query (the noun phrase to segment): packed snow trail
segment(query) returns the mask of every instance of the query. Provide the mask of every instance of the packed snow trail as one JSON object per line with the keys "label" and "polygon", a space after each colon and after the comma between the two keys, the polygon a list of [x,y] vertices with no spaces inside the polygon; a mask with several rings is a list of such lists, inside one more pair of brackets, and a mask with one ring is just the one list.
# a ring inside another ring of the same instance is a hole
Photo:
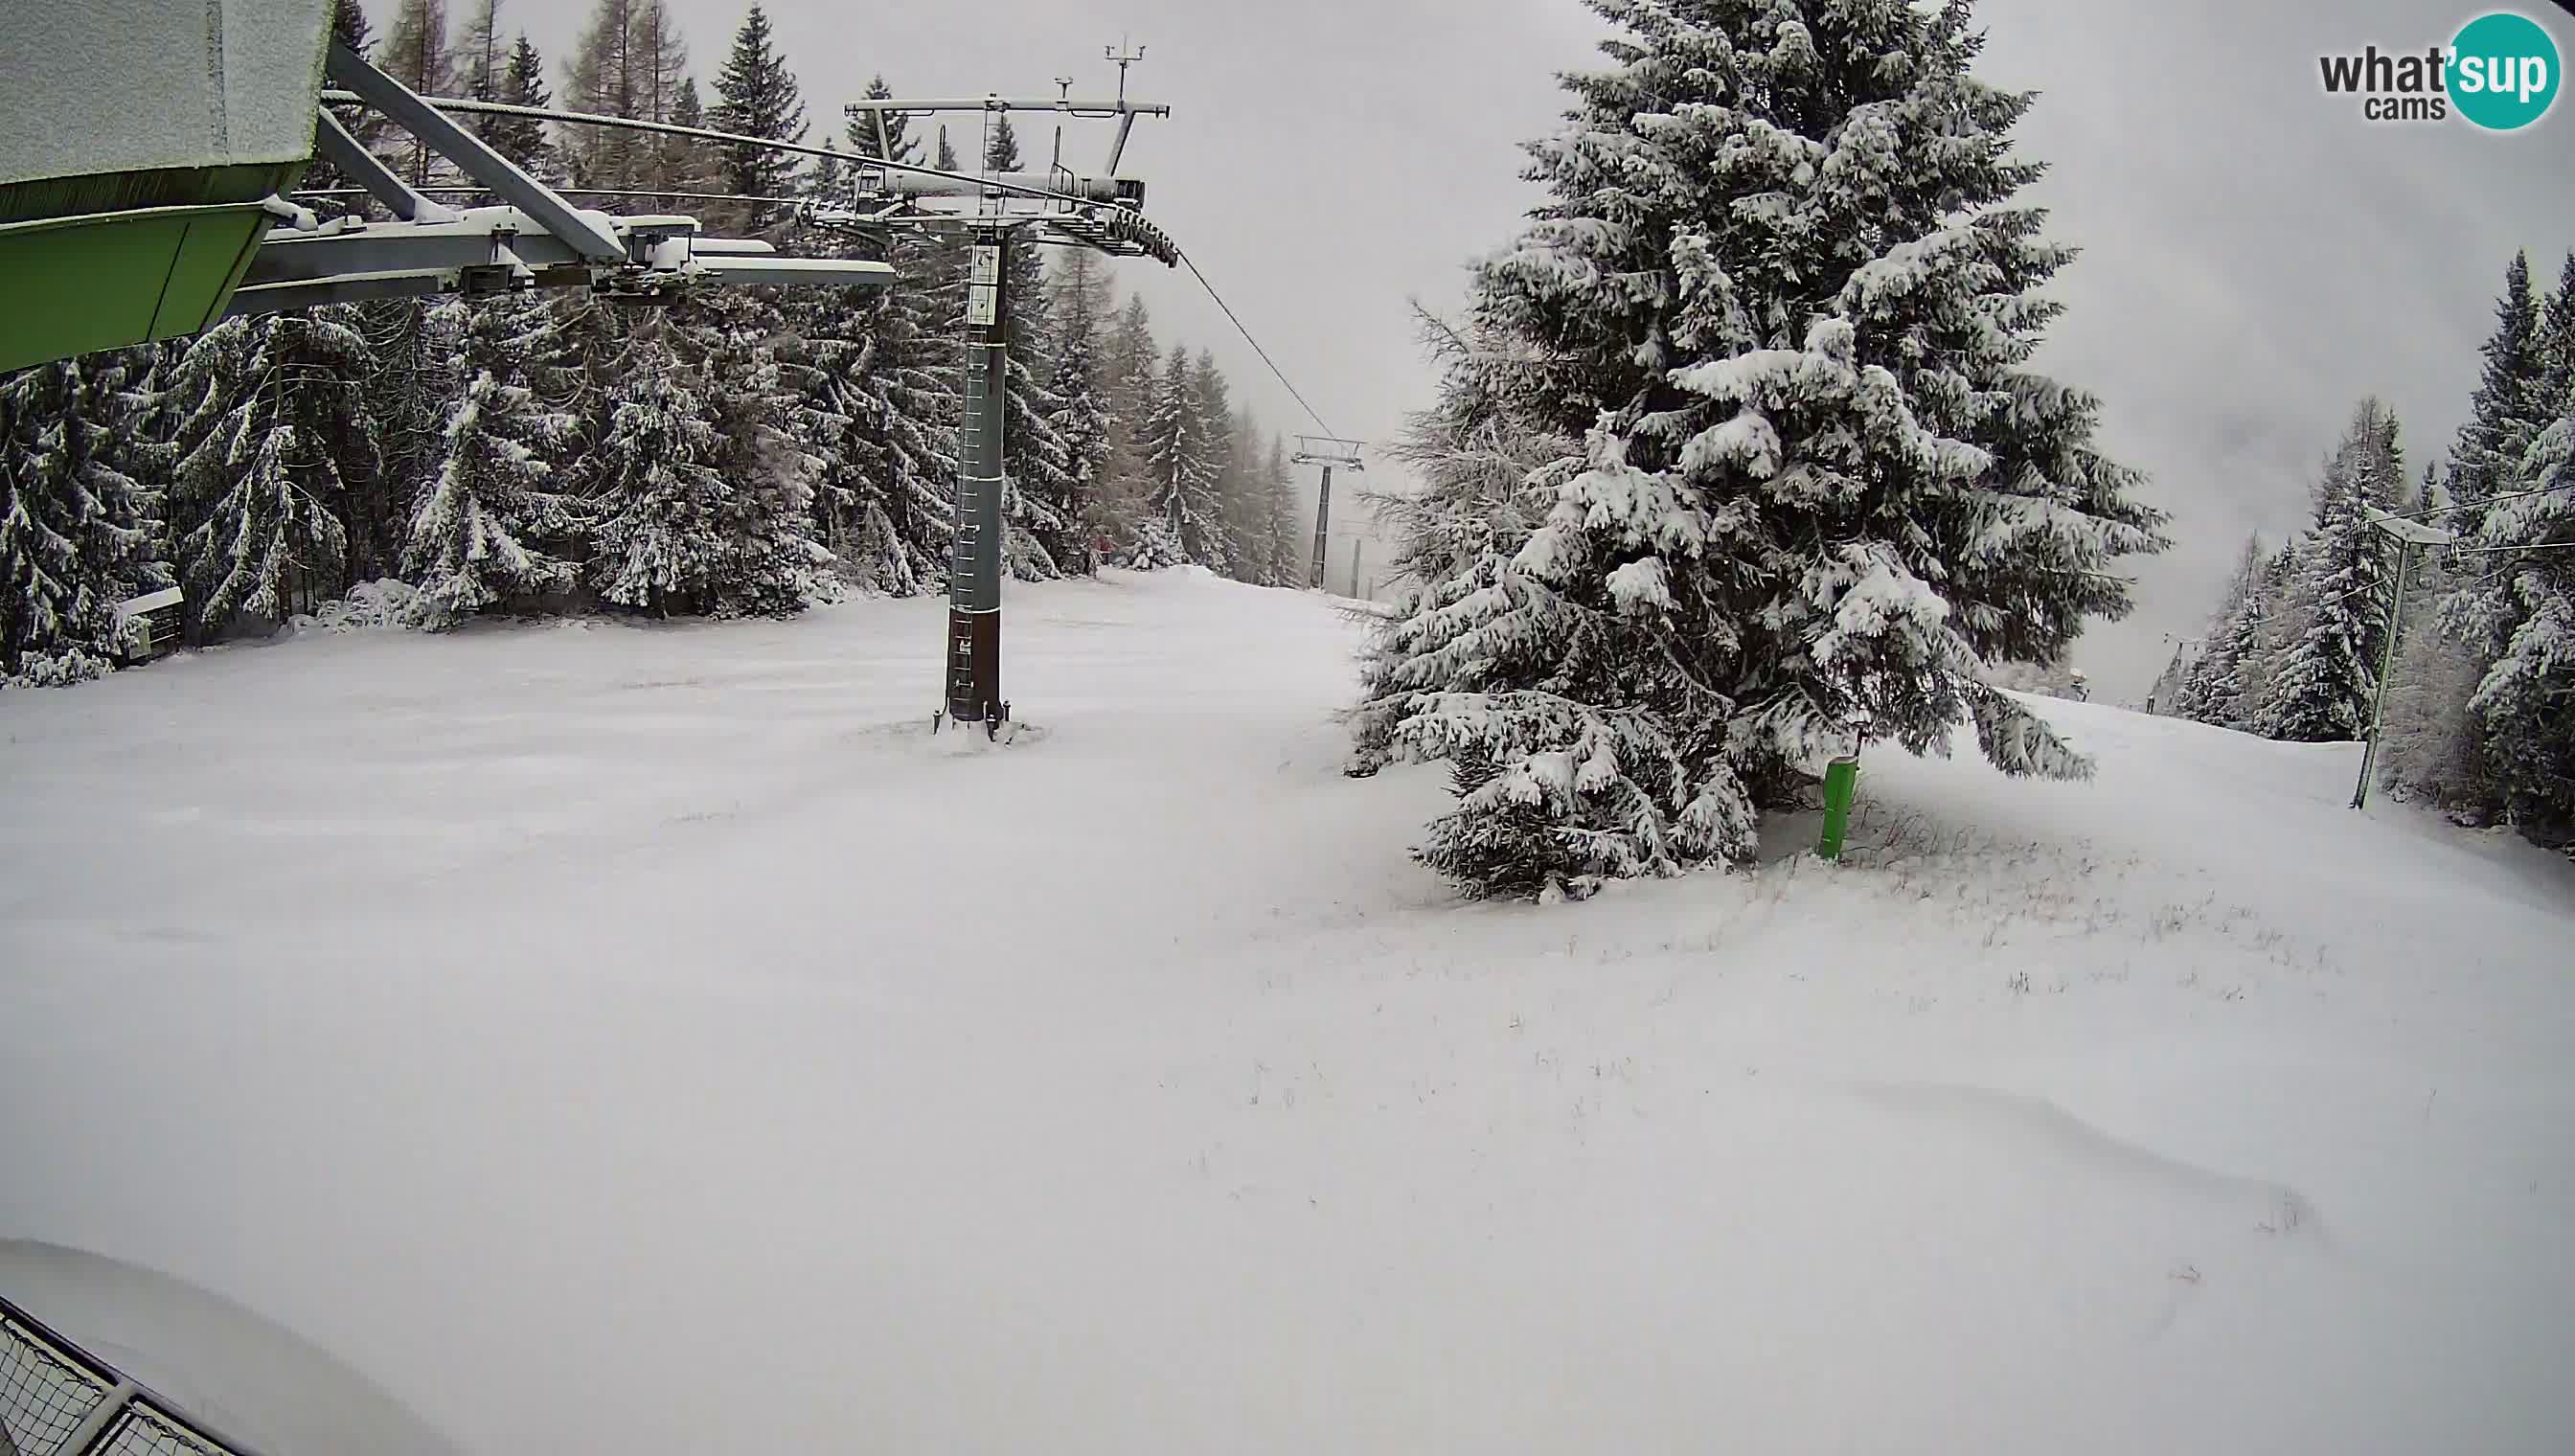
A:
{"label": "packed snow trail", "polygon": [[1761,872],[1619,887],[1587,906],[1461,905],[1404,851],[1444,798],[1439,768],[1340,777],[1354,631],[1324,600],[1167,573],[1015,591],[1005,684],[1039,734],[1011,748],[929,730],[942,603],[855,603],[787,623],[355,633],[201,654],[72,692],[0,695],[0,1232],[109,1254],[198,1284],[317,1342],[468,1450],[1210,1450],[2542,1451],[2575,1444],[2575,1274],[2558,1254],[2575,1198],[2575,1000],[2563,951],[2575,895],[2563,865],[2391,806],[2349,813],[2350,749],[2286,747],[2089,704],[2045,707],[2102,767],[2091,784],[2010,782],[1976,761],[1869,756],[1850,863],[1802,858],[1811,821],[1774,821]]}

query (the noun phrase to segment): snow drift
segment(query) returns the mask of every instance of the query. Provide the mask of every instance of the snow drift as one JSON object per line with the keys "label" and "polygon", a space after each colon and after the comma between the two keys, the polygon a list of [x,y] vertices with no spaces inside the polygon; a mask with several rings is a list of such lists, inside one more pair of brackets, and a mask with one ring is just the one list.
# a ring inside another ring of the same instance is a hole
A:
{"label": "snow drift", "polygon": [[[1868,758],[1851,862],[1814,862],[1811,821],[1768,822],[1758,871],[1618,886],[1584,907],[1462,906],[1404,850],[1446,793],[1437,770],[1340,777],[1356,631],[1326,600],[1160,573],[1015,591],[1006,676],[1033,741],[931,738],[942,603],[858,602],[785,623],[331,635],[183,658],[86,688],[0,700],[0,1233],[95,1250],[222,1292],[326,1351],[470,1450],[1524,1451],[1705,1449],[2038,1452],[2557,1450],[2575,1442],[2575,1273],[2558,1254],[2575,1207],[2575,1006],[2561,953],[2575,896],[2563,864],[2393,805],[2348,812],[2352,749],[2274,744],[2089,704],[2045,708],[2100,771],[2087,784],[2008,780],[1975,759]],[[115,1336],[132,1349],[195,1338],[176,1323]],[[203,1388],[248,1422],[269,1390]]]}

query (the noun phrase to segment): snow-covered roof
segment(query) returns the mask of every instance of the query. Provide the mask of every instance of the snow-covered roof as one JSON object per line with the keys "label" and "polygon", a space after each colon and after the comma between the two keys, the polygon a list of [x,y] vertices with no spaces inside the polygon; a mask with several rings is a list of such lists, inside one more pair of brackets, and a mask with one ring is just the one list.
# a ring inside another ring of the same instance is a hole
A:
{"label": "snow-covered roof", "polygon": [[296,162],[311,156],[322,64],[334,0],[80,0],[41,6],[0,29],[0,185],[99,174]]}
{"label": "snow-covered roof", "polygon": [[2454,544],[2457,539],[2455,534],[2420,520],[2399,516],[2374,508],[2369,508],[2369,521],[2378,529],[2413,546],[2438,547]]}
{"label": "snow-covered roof", "polygon": [[148,594],[120,603],[117,609],[122,616],[133,617],[182,604],[185,598],[181,588],[173,587]]}

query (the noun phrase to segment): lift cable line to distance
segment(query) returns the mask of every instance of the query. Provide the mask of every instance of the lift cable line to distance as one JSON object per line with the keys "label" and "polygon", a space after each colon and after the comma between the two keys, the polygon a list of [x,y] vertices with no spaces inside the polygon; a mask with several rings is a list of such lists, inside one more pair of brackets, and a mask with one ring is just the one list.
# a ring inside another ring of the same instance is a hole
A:
{"label": "lift cable line to distance", "polygon": [[2400,515],[2396,519],[2411,520],[2422,520],[2439,515],[2483,509],[2498,503],[2553,495],[2575,490],[2575,482],[2530,490],[2498,494],[2477,502],[2462,502],[2422,509]]}
{"label": "lift cable line to distance", "polygon": [[1180,259],[1238,330],[1274,375],[1326,436],[1338,439],[1320,415],[1294,386],[1268,352],[1251,333],[1192,258],[1184,250],[1176,250]]}
{"label": "lift cable line to distance", "polygon": [[[739,145],[974,185],[987,195],[997,192],[1039,200],[1089,206],[1102,202],[1100,198],[1008,182],[988,176],[948,171],[868,155],[664,122],[458,98],[422,98],[439,110],[508,116],[676,136]],[[941,110],[1007,110],[1060,111],[1074,116],[1167,115],[1170,108],[1122,101],[1114,104],[987,101],[886,101],[867,106],[891,114],[929,113]],[[1288,392],[1327,436],[1332,428],[1291,381],[1185,249],[1175,254]],[[361,98],[347,91],[326,90],[321,98],[328,104],[356,104]]]}
{"label": "lift cable line to distance", "polygon": [[[857,168],[892,171],[972,185],[1032,199],[1090,206],[1101,203],[1104,199],[896,161],[863,153],[812,147],[803,144],[662,122],[468,99],[432,97],[421,99],[436,110],[507,116],[675,136],[759,148],[830,161]],[[357,104],[362,100],[352,92],[327,89],[321,96],[326,105]],[[986,103],[941,103],[911,102],[906,106],[986,109]],[[1053,105],[1002,103],[1004,109],[1059,109]]]}

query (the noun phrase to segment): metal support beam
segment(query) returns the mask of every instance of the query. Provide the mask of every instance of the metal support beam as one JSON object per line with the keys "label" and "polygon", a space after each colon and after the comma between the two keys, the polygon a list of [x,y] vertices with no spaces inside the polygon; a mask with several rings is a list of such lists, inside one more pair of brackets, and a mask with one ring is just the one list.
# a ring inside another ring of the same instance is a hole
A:
{"label": "metal support beam", "polygon": [[1004,432],[1008,365],[1009,267],[1013,248],[1027,246],[1010,227],[982,232],[972,250],[967,305],[967,353],[959,431],[960,478],[950,561],[950,616],[947,661],[947,716],[960,725],[985,724],[991,732],[1010,718],[1001,690],[1001,588],[1006,525],[1002,503],[1007,469]]}
{"label": "metal support beam", "polygon": [[1114,174],[1120,166],[1126,146],[1129,140],[1136,114],[1129,112],[1122,115],[1105,170]]}
{"label": "metal support beam", "polygon": [[2374,696],[2371,722],[2367,731],[2362,764],[2351,807],[2356,810],[2365,809],[2376,762],[2383,726],[2383,712],[2397,648],[2413,550],[2410,544],[2399,541],[2396,546],[2398,562],[2394,593],[2389,611],[2379,679]]}
{"label": "metal support beam", "polygon": [[922,176],[902,172],[882,173],[872,160],[852,166],[854,193],[900,197],[982,198],[997,190],[1054,201],[1064,200],[1142,206],[1145,185],[1138,179],[1113,176],[1084,177],[1065,173],[1024,172],[995,174],[989,178]]}
{"label": "metal support beam", "polygon": [[82,1456],[98,1444],[140,1392],[140,1387],[131,1377],[121,1379],[65,1437],[52,1453],[37,1453],[37,1456]]}
{"label": "metal support beam", "polygon": [[1311,587],[1319,591],[1325,586],[1326,557],[1330,500],[1333,467],[1325,464],[1322,468],[1312,546]]}
{"label": "metal support beam", "polygon": [[343,274],[320,280],[285,282],[262,285],[245,284],[236,289],[225,312],[226,319],[309,310],[318,307],[399,298],[433,297],[464,291],[461,278],[453,274],[443,275],[393,271],[389,272]]}
{"label": "metal support beam", "polygon": [[496,152],[432,105],[391,79],[334,37],[330,42],[326,67],[329,78],[455,163],[470,179],[487,187],[495,196],[535,218],[544,228],[594,262],[624,264],[627,253],[602,216],[581,211]]}
{"label": "metal support beam", "polygon": [[[259,252],[245,278],[251,284],[318,280],[343,273],[418,272],[505,266],[514,260],[534,269],[559,264],[593,264],[603,261],[540,226],[537,220],[513,207],[475,208],[444,222],[372,226],[360,221],[330,225],[310,233],[275,233]],[[652,244],[673,239],[687,240],[695,225],[687,218],[619,219],[624,236],[609,234],[618,249],[610,262],[620,267],[648,265]]]}
{"label": "metal support beam", "polygon": [[699,256],[694,265],[695,271],[715,281],[736,286],[787,285],[813,285],[875,288],[892,284],[898,273],[888,264],[848,260],[720,254]]}
{"label": "metal support beam", "polygon": [[[1002,186],[974,175],[837,150],[671,123],[461,98],[420,98],[401,92],[420,108],[444,112],[520,117],[557,123],[689,138],[733,146],[745,146],[828,161],[845,166],[854,164],[920,176],[947,178],[983,186]],[[321,100],[327,105],[358,103],[374,104],[372,96],[354,89],[324,90]],[[1016,194],[1075,204],[1089,200],[1035,188],[1013,190]],[[1146,108],[1139,104],[1139,112],[1168,113],[1169,107]],[[500,188],[492,189],[506,201],[518,201]]]}
{"label": "metal support beam", "polygon": [[1170,116],[1172,109],[1168,104],[1141,103],[1122,100],[1012,99],[991,96],[983,98],[918,100],[897,98],[864,100],[845,103],[845,111],[883,115],[929,115],[939,113],[994,112],[1054,112],[1089,118],[1143,115]]}
{"label": "metal support beam", "polygon": [[458,216],[455,210],[422,196],[354,138],[333,114],[326,110],[319,113],[316,135],[317,148],[323,157],[380,202],[400,220],[415,223],[451,222]]}
{"label": "metal support beam", "polygon": [[[440,223],[386,224],[343,218],[306,233],[273,233],[254,258],[228,312],[231,317],[382,298],[593,286],[596,262],[516,208],[499,206],[468,210]],[[780,258],[766,241],[698,239],[693,219],[678,217],[613,218],[620,266],[611,277],[639,285],[694,276],[725,283],[882,287],[894,281],[895,269],[881,262]]]}

